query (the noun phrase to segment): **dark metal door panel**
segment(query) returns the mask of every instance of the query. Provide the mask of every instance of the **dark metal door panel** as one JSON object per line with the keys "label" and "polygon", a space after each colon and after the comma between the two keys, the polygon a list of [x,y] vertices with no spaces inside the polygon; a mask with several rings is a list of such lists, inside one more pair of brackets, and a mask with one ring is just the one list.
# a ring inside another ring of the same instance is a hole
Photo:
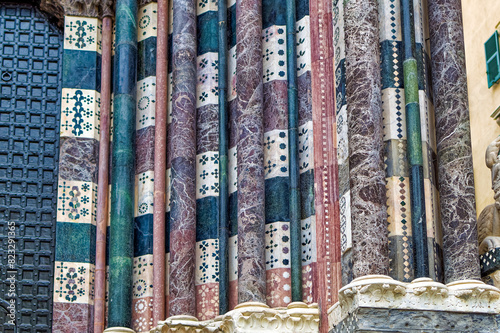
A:
{"label": "dark metal door panel", "polygon": [[[47,16],[31,5],[11,3],[0,3],[0,247],[0,332],[50,332],[52,317],[52,293],[56,212],[58,158],[59,148],[59,122],[63,41],[62,32],[48,21]],[[14,315],[9,317],[10,310],[15,308]],[[11,325],[13,316],[17,326]]]}

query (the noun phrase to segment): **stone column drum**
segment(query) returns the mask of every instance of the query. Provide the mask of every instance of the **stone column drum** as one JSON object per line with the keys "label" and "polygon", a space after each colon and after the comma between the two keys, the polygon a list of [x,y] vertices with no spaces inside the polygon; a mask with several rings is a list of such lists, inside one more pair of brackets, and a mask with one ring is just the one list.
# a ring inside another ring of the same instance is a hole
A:
{"label": "stone column drum", "polygon": [[464,44],[462,24],[461,0],[429,0],[429,24],[431,49],[432,83],[434,95],[438,164],[438,184],[440,193],[441,215],[443,231],[443,248],[445,279],[446,283],[459,280],[480,278],[475,200],[468,102]]}
{"label": "stone column drum", "polygon": [[389,266],[386,195],[383,155],[380,59],[379,43],[378,2],[374,0],[353,0],[345,3],[346,81],[347,111],[348,119],[349,161],[350,168],[349,173],[351,193],[351,210],[353,253],[353,274],[355,278],[371,274],[382,274],[387,275]]}
{"label": "stone column drum", "polygon": [[250,301],[266,303],[265,241],[265,210],[264,199],[265,189],[264,176],[263,123],[262,42],[261,36],[262,28],[262,5],[261,0],[237,0],[236,7],[237,60],[236,71],[238,77],[236,89],[239,115],[237,121],[237,150],[238,222],[238,303]]}

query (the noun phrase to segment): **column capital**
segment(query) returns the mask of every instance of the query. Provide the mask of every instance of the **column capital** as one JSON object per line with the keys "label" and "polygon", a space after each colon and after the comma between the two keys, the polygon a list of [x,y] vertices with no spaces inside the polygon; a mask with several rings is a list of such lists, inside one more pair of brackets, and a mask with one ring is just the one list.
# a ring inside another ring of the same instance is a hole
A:
{"label": "column capital", "polygon": [[291,303],[285,308],[269,308],[266,304],[257,302],[248,302],[240,304],[233,310],[212,320],[202,321],[198,321],[195,317],[187,316],[173,316],[164,321],[159,322],[157,327],[151,330],[152,333],[186,332],[191,333],[230,333],[245,332],[249,333],[286,332],[317,333],[319,328],[319,312],[318,305],[315,303],[309,305],[301,302],[295,302]]}

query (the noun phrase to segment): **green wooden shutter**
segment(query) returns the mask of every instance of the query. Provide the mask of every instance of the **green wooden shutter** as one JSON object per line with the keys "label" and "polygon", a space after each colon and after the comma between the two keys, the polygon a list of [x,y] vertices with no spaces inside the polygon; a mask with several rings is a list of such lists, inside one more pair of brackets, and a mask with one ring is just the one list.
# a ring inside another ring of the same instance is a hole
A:
{"label": "green wooden shutter", "polygon": [[486,41],[485,46],[486,62],[488,85],[489,88],[494,84],[500,79],[500,63],[499,40],[498,33],[496,30],[495,33]]}

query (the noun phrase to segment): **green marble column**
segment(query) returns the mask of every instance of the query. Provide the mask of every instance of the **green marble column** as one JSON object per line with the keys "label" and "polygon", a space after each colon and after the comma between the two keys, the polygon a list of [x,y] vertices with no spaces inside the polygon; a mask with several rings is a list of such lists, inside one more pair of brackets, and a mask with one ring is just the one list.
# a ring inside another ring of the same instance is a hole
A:
{"label": "green marble column", "polygon": [[134,154],[136,111],[136,75],[137,53],[137,0],[116,0],[116,25],[114,67],[114,106],[113,123],[114,124],[112,158],[111,205],[109,259],[109,288],[108,327],[131,327],[133,246],[134,194]]}
{"label": "green marble column", "polygon": [[289,203],[291,259],[292,293],[292,301],[302,301],[302,261],[301,238],[301,219],[300,190],[299,155],[298,124],[299,120],[298,107],[297,68],[296,35],[296,4],[295,0],[288,0],[286,10],[287,50],[288,93],[288,111],[289,157],[290,199]]}
{"label": "green marble column", "polygon": [[218,20],[219,24],[218,37],[218,48],[219,62],[218,71],[219,79],[218,83],[219,93],[219,169],[220,177],[219,210],[219,227],[218,229],[219,241],[219,311],[221,315],[229,311],[229,259],[228,255],[229,245],[229,196],[228,173],[228,121],[227,98],[227,0],[218,0]]}

